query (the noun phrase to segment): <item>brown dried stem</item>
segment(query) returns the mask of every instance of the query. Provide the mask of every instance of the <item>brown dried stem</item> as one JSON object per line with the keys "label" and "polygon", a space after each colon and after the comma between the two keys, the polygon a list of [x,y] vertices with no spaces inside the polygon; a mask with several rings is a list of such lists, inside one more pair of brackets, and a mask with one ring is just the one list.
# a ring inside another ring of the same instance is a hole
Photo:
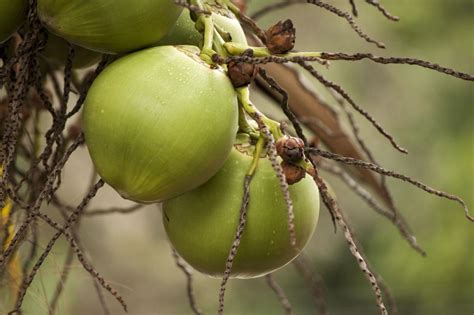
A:
{"label": "brown dried stem", "polygon": [[354,20],[350,14],[339,9],[331,5],[332,4],[325,3],[319,0],[307,0],[307,2],[313,4],[326,10],[346,20],[354,31],[362,38],[366,40],[367,42],[375,44],[378,48],[385,48],[385,44],[373,39],[368,35],[362,31],[360,27],[356,24]]}
{"label": "brown dried stem", "polygon": [[269,274],[265,276],[265,280],[267,284],[272,290],[276,295],[280,303],[284,310],[286,315],[291,315],[293,314],[292,307],[283,289],[275,280],[272,274]]}
{"label": "brown dried stem", "polygon": [[452,76],[463,80],[474,81],[474,76],[469,74],[458,71],[451,68],[445,67],[435,63],[419,59],[414,58],[398,57],[384,57],[376,56],[370,53],[354,53],[356,54],[321,52],[321,58],[327,60],[334,60],[357,61],[365,59],[368,59],[377,63],[384,64],[403,64],[414,65],[432,70]]}
{"label": "brown dried stem", "polygon": [[174,248],[172,248],[172,255],[178,268],[183,272],[186,277],[187,285],[187,290],[188,300],[190,304],[190,306],[194,314],[198,315],[202,315],[203,313],[197,304],[194,292],[193,285],[193,280],[192,271],[182,258],[180,257]]}
{"label": "brown dried stem", "polygon": [[350,253],[355,257],[360,268],[370,283],[373,291],[376,297],[376,301],[382,315],[389,315],[383,301],[381,291],[376,278],[369,268],[365,259],[361,254],[350,230],[347,222],[344,218],[340,209],[334,198],[329,193],[326,183],[319,175],[316,169],[316,164],[313,157],[308,157],[315,168],[314,179],[319,189],[323,201],[326,206],[332,212],[335,219],[338,224],[342,229],[345,237],[349,245]]}
{"label": "brown dried stem", "polygon": [[393,15],[384,8],[379,2],[379,0],[365,0],[366,2],[367,3],[373,6],[379,10],[387,19],[394,21],[399,21],[399,17]]}
{"label": "brown dried stem", "polygon": [[278,157],[273,136],[269,130],[270,129],[266,128],[260,128],[260,130],[264,135],[266,139],[267,143],[267,154],[272,166],[279,181],[280,186],[286,205],[287,211],[288,225],[288,229],[290,240],[291,245],[296,248],[297,241],[296,236],[295,226],[294,222],[295,218],[293,207],[293,203],[290,194],[289,190],[289,186],[287,182],[281,165],[277,159]]}
{"label": "brown dried stem", "polygon": [[39,213],[38,216],[52,227],[62,233],[73,249],[76,254],[77,258],[83,267],[97,282],[117,300],[122,307],[126,313],[128,308],[123,298],[107,281],[102,277],[86,259],[82,251],[78,246],[72,235],[68,231],[64,229],[46,215],[42,213]]}
{"label": "brown dried stem", "polygon": [[[16,310],[20,310],[24,297],[36,274],[51,251],[54,246],[56,242],[62,234],[74,224],[90,201],[96,194],[97,192],[104,184],[103,180],[99,180],[92,188],[73,213],[69,217],[64,225],[51,239],[43,252],[30,272],[28,276],[24,280],[18,293],[17,301],[15,307]],[[78,248],[77,243],[71,234],[71,238],[75,243]]]}
{"label": "brown dried stem", "polygon": [[9,245],[5,250],[0,257],[0,271],[4,268],[5,261],[12,253],[20,241],[23,237],[29,226],[36,218],[39,213],[40,208],[42,203],[52,192],[54,182],[72,153],[76,150],[79,145],[83,143],[84,139],[83,134],[80,134],[76,139],[72,145],[68,148],[63,157],[55,166],[52,171],[48,175],[46,181],[38,197],[32,204],[27,207],[27,212],[28,214],[25,220],[19,227],[15,235]]}
{"label": "brown dried stem", "polygon": [[323,76],[317,71],[309,64],[305,62],[299,62],[300,65],[306,70],[314,77],[325,86],[334,90],[346,100],[351,106],[371,123],[383,136],[389,140],[394,148],[403,153],[407,153],[407,150],[403,148],[394,140],[393,136],[386,131],[369,113],[355,103],[353,100],[343,88],[337,84],[327,79]]}
{"label": "brown dried stem", "polygon": [[463,208],[466,217],[469,221],[474,222],[474,217],[469,214],[469,210],[466,204],[460,197],[443,192],[430,187],[424,184],[405,175],[397,173],[393,171],[385,169],[377,165],[367,162],[348,157],[346,157],[316,148],[307,148],[306,151],[310,154],[316,155],[339,162],[341,162],[347,165],[352,165],[358,167],[366,168],[378,173],[391,177],[396,178],[409,183],[431,194],[447,199],[454,201],[460,204]]}
{"label": "brown dried stem", "polygon": [[355,3],[355,0],[349,0],[349,3],[351,7],[353,16],[356,17],[358,16],[358,12],[357,7]]}
{"label": "brown dried stem", "polygon": [[[403,216],[395,205],[393,198],[386,184],[386,177],[382,174],[380,182],[380,186],[391,213],[392,214],[389,219],[398,227],[403,236],[415,250],[419,252],[424,257],[426,254],[417,243],[408,226]],[[336,100],[346,114],[355,138],[361,148],[368,158],[371,163],[378,164],[375,159],[374,155],[365,143],[365,142],[360,135],[358,126],[354,117],[347,107],[343,98],[332,89],[328,89],[329,91]],[[348,174],[343,174],[341,178],[348,184],[347,180],[349,180]],[[357,187],[362,189],[355,189],[355,191],[362,192],[363,188],[354,181],[352,180],[353,184],[357,185]],[[349,185],[350,187],[354,187],[353,185]]]}
{"label": "brown dried stem", "polygon": [[219,298],[218,315],[224,315],[224,302],[226,286],[231,274],[232,268],[237,252],[245,227],[247,219],[247,214],[248,206],[250,198],[250,183],[253,177],[252,175],[248,175],[244,177],[243,190],[243,195],[242,202],[240,210],[239,218],[239,222],[233,242],[227,258],[223,277],[220,286],[219,294]]}
{"label": "brown dried stem", "polygon": [[390,220],[398,229],[403,238],[409,243],[411,247],[425,257],[426,253],[417,242],[415,236],[411,232],[404,222],[400,220],[400,216],[395,215],[394,213],[383,208],[372,195],[346,172],[337,166],[323,161],[318,164],[319,168],[328,172],[338,177],[355,193],[360,197],[376,212]]}
{"label": "brown dried stem", "polygon": [[329,52],[321,52],[319,57],[311,56],[293,56],[289,57],[275,56],[259,57],[237,56],[233,56],[226,58],[215,58],[214,61],[220,63],[228,63],[232,61],[237,61],[258,64],[276,63],[280,64],[289,63],[295,63],[315,61],[319,62],[321,59],[326,60],[361,61],[359,60],[368,59],[377,63],[384,64],[401,64],[414,65],[432,70],[467,81],[474,81],[474,76],[463,72],[434,63],[420,59],[403,57],[384,57],[376,56],[370,53],[361,53],[351,54],[339,52],[335,53]]}
{"label": "brown dried stem", "polygon": [[259,71],[260,76],[275,90],[282,96],[280,105],[283,111],[292,124],[299,138],[302,139],[306,146],[307,140],[304,134],[303,130],[299,121],[295,114],[293,113],[289,107],[288,102],[289,95],[276,81],[275,79],[268,75],[264,68],[260,68]]}

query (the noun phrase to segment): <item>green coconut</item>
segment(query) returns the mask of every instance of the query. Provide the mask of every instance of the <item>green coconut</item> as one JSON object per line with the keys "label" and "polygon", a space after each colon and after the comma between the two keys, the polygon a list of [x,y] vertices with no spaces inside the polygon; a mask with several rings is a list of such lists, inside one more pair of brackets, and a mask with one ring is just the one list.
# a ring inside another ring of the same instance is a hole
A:
{"label": "green coconut", "polygon": [[[198,46],[202,45],[203,35],[195,28],[195,23],[190,16],[190,12],[188,9],[184,9],[177,21],[175,25],[170,31],[159,43],[159,45],[191,45]],[[211,6],[210,7],[212,20],[222,30],[230,35],[232,41],[243,44],[247,44],[246,38],[243,30],[239,22],[231,12]]]}
{"label": "green coconut", "polygon": [[[224,165],[214,177],[198,188],[163,203],[163,223],[170,241],[179,254],[196,270],[214,277],[221,277],[225,270],[227,258],[233,242],[239,221],[243,195],[243,187],[244,179],[253,159],[252,155],[235,146]],[[259,277],[272,272],[286,265],[301,252],[315,231],[319,213],[319,191],[314,181],[309,175],[297,183],[290,186],[289,191],[293,201],[295,218],[296,246],[291,245],[287,222],[287,208],[277,177],[268,158],[261,158],[250,185],[250,194],[246,224],[234,262],[230,277],[243,278]]]}
{"label": "green coconut", "polygon": [[28,2],[25,0],[0,0],[0,43],[6,41],[18,28],[24,21],[26,17],[27,10],[27,6]]}
{"label": "green coconut", "polygon": [[125,198],[144,203],[160,201],[175,197],[204,183],[218,171],[225,161],[232,147],[237,129],[238,112],[237,99],[234,89],[225,72],[220,67],[212,67],[199,58],[199,48],[190,46],[160,46],[140,51],[126,56],[108,66],[95,80],[88,93],[85,104],[83,119],[86,142],[93,162],[100,176]]}
{"label": "green coconut", "polygon": [[70,42],[92,50],[108,53],[126,53],[154,45],[167,34],[174,25],[182,9],[171,0],[42,0],[38,0],[38,13],[41,20],[52,33],[64,38]]}

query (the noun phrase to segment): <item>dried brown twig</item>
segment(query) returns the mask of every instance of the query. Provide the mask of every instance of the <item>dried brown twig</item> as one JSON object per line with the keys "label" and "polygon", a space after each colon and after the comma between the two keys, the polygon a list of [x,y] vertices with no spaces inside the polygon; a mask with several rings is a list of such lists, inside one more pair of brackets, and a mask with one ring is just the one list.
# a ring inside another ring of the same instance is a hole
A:
{"label": "dried brown twig", "polygon": [[233,242],[227,258],[225,268],[224,275],[220,284],[218,314],[221,315],[224,313],[224,301],[225,295],[226,285],[230,277],[234,260],[237,254],[238,249],[245,227],[247,219],[247,212],[250,199],[250,183],[253,176],[248,175],[244,178],[242,203],[241,205],[239,217],[239,222]]}
{"label": "dried brown twig", "polygon": [[443,192],[430,187],[424,184],[405,175],[397,173],[393,171],[385,169],[377,165],[367,162],[347,157],[345,157],[326,151],[316,148],[307,148],[307,153],[320,156],[329,159],[349,165],[366,168],[378,173],[404,181],[409,183],[431,194],[450,200],[455,201],[461,205],[464,211],[466,217],[469,221],[474,222],[474,217],[469,214],[469,209],[464,201],[460,197]]}
{"label": "dried brown twig", "polygon": [[390,220],[398,229],[400,233],[414,249],[418,252],[424,257],[426,253],[417,242],[415,237],[407,226],[401,221],[399,216],[390,211],[383,208],[372,195],[359,184],[346,172],[337,166],[328,163],[324,163],[327,161],[322,161],[319,165],[320,169],[324,170],[339,177],[344,183],[360,197],[376,212]]}
{"label": "dried brown twig", "polygon": [[272,274],[269,274],[265,276],[265,280],[267,284],[272,290],[276,295],[285,312],[286,315],[291,315],[293,314],[292,307],[288,299],[285,294],[283,289],[275,280]]}
{"label": "dried brown twig", "polygon": [[[376,297],[376,301],[382,315],[387,315],[388,313],[383,300],[381,291],[377,280],[373,272],[369,268],[366,260],[360,252],[354,237],[347,221],[344,217],[342,212],[334,198],[329,192],[325,181],[321,178],[316,169],[314,179],[319,189],[323,202],[330,211],[333,212],[333,216],[338,224],[341,228],[348,243],[350,251],[356,260],[360,268],[364,275],[370,283],[373,291]],[[308,157],[315,168],[317,167],[313,157]]]}
{"label": "dried brown twig", "polygon": [[[70,216],[62,228],[52,237],[44,251],[38,259],[37,262],[32,269],[27,278],[25,278],[18,293],[17,301],[15,306],[15,310],[20,310],[24,297],[28,288],[32,282],[37,272],[51,251],[56,242],[59,238],[67,229],[73,225],[89,202],[93,198],[97,192],[104,184],[104,183],[101,179],[92,189],[76,209]],[[74,240],[72,236],[71,235],[71,239]]]}
{"label": "dried brown twig", "polygon": [[402,64],[413,65],[425,68],[449,75],[460,79],[470,81],[474,81],[474,76],[469,74],[465,73],[431,62],[419,59],[414,58],[398,57],[384,57],[376,56],[370,53],[357,53],[353,54],[343,53],[337,53],[323,52],[321,54],[321,58],[327,60],[334,60],[357,61],[361,60],[366,59],[373,61],[377,63],[386,64]]}
{"label": "dried brown twig", "polygon": [[307,0],[307,2],[313,4],[326,10],[346,20],[354,31],[362,38],[366,40],[367,42],[375,44],[379,48],[386,48],[385,44],[379,41],[373,39],[368,35],[361,30],[349,13],[343,11],[335,7],[328,3],[323,2],[319,0]]}
{"label": "dried brown twig", "polygon": [[197,304],[193,287],[193,283],[192,270],[179,255],[173,247],[172,249],[172,255],[178,268],[183,272],[186,277],[187,283],[187,289],[188,301],[190,302],[190,306],[195,315],[202,315],[203,313]]}
{"label": "dried brown twig", "polygon": [[279,63],[277,64],[306,62],[317,61],[321,59],[329,60],[360,61],[358,60],[368,59],[377,63],[386,64],[399,64],[414,65],[425,68],[464,80],[470,81],[474,81],[474,76],[463,72],[434,63],[419,59],[402,57],[384,57],[376,56],[370,53],[357,53],[355,54],[341,53],[321,52],[319,57],[302,56],[288,57],[277,56],[261,57],[235,56],[224,58],[214,58],[215,61],[222,64],[232,62],[244,62],[256,64]]}
{"label": "dried brown twig", "polygon": [[399,21],[399,17],[393,15],[389,12],[380,4],[379,0],[365,0],[368,4],[373,6],[379,10],[387,19],[394,21]]}

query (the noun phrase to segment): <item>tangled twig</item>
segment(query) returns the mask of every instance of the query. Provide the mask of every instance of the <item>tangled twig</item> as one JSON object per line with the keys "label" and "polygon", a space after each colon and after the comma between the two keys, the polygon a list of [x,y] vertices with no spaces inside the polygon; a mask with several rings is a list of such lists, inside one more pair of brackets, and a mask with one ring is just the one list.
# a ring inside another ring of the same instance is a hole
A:
{"label": "tangled twig", "polygon": [[398,229],[400,233],[407,242],[418,252],[423,256],[427,255],[425,252],[417,242],[415,236],[411,232],[406,226],[403,221],[400,220],[400,216],[395,215],[394,213],[383,208],[372,195],[353,179],[348,173],[344,171],[340,168],[335,165],[320,162],[319,165],[320,169],[324,170],[339,177],[344,183],[360,197],[376,212],[390,220]]}
{"label": "tangled twig", "polygon": [[[393,198],[386,184],[386,176],[381,175],[380,185],[389,207],[390,213],[387,218],[389,218],[398,228],[402,235],[409,243],[412,247],[422,255],[425,256],[426,254],[422,248],[417,244],[416,239],[412,234],[402,215],[396,206],[395,206]],[[347,108],[346,104],[343,98],[330,88],[330,92],[340,105],[346,114],[355,138],[359,145],[366,155],[371,163],[377,164],[373,154],[360,135],[358,126],[351,112]],[[382,208],[374,203],[373,197],[355,181],[351,179],[349,175],[341,170],[338,170],[337,167],[330,165],[328,167],[330,171],[338,175],[350,187],[370,205],[376,209],[376,211]],[[382,214],[386,213],[385,210],[379,212]]]}
{"label": "tangled twig", "polygon": [[239,217],[239,221],[235,236],[230,250],[226,261],[224,273],[223,277],[221,281],[219,293],[219,299],[218,314],[220,315],[224,314],[224,302],[226,286],[231,274],[232,268],[237,252],[245,227],[247,220],[247,212],[250,199],[250,183],[253,176],[248,175],[244,178],[242,203],[241,205]]}
{"label": "tangled twig", "polygon": [[[99,180],[92,188],[91,190],[76,209],[69,217],[64,225],[51,239],[46,247],[46,248],[38,259],[36,264],[33,267],[27,278],[25,278],[18,293],[17,303],[16,301],[15,309],[19,310],[20,309],[25,295],[28,288],[32,282],[37,272],[51,251],[59,237],[70,227],[72,226],[81,214],[83,210],[88,204],[91,199],[95,196],[97,192],[104,184],[103,180]],[[71,235],[71,239],[75,242],[75,246],[78,247],[77,243]]]}
{"label": "tangled twig", "polygon": [[442,73],[464,80],[470,81],[474,81],[474,76],[469,74],[458,71],[451,68],[445,67],[435,63],[419,59],[414,58],[398,57],[384,57],[376,56],[370,53],[357,53],[353,54],[343,53],[339,53],[321,52],[321,58],[327,60],[334,60],[357,61],[365,59],[368,59],[377,63],[386,64],[401,64],[414,65],[425,68],[430,69]]}
{"label": "tangled twig", "polygon": [[50,172],[41,192],[38,197],[33,203],[33,205],[28,207],[28,215],[24,221],[19,227],[15,235],[12,239],[8,247],[4,251],[0,257],[0,270],[2,270],[4,266],[6,260],[12,253],[20,241],[23,237],[29,226],[36,218],[39,213],[39,210],[43,201],[49,196],[52,190],[52,186],[60,172],[72,153],[76,150],[78,146],[84,142],[83,134],[80,134],[76,139],[73,144],[69,147],[63,157],[55,166],[51,172]]}
{"label": "tangled twig", "polygon": [[[360,268],[370,283],[373,291],[376,297],[376,301],[382,315],[389,315],[383,301],[382,294],[376,278],[369,268],[366,260],[360,253],[353,236],[349,228],[349,226],[334,198],[329,193],[326,183],[319,175],[317,170],[315,169],[314,179],[318,187],[324,203],[333,214],[336,221],[342,229],[345,237],[349,245],[350,253],[355,257]],[[308,157],[315,168],[317,167],[313,157]]]}
{"label": "tangled twig", "polygon": [[336,91],[340,95],[358,112],[363,116],[384,136],[388,139],[394,148],[403,153],[407,153],[407,150],[403,148],[394,140],[393,136],[386,131],[369,113],[355,103],[345,90],[337,84],[327,79],[323,76],[317,71],[309,64],[305,62],[299,62],[299,64],[320,82],[324,85]]}
{"label": "tangled twig", "polygon": [[343,11],[331,5],[332,4],[325,3],[319,0],[307,0],[307,2],[313,4],[326,10],[346,20],[354,31],[362,38],[366,40],[367,42],[375,44],[378,48],[384,48],[386,47],[384,43],[378,41],[373,39],[368,35],[361,30],[349,13]]}
{"label": "tangled twig", "polygon": [[277,56],[258,57],[240,56],[233,56],[225,58],[221,58],[218,56],[214,57],[213,61],[222,64],[232,62],[244,62],[256,64],[277,63],[281,64],[288,63],[295,63],[317,61],[322,60],[333,60],[356,61],[368,59],[377,63],[386,64],[401,64],[414,65],[432,70],[467,81],[474,81],[474,76],[457,70],[424,60],[414,58],[400,57],[384,57],[376,56],[370,53],[361,53],[351,54],[339,52],[335,53],[327,52],[321,52],[319,56],[291,56],[287,57]]}
{"label": "tangled twig", "polygon": [[365,168],[390,177],[396,178],[409,183],[431,194],[447,199],[454,201],[460,204],[464,211],[466,217],[469,221],[474,222],[474,217],[469,214],[469,209],[464,201],[460,197],[443,192],[430,187],[424,184],[405,175],[397,173],[393,171],[385,169],[377,165],[367,162],[348,157],[344,157],[333,153],[316,148],[307,148],[306,151],[311,154],[322,156],[322,157],[344,163],[345,164]]}

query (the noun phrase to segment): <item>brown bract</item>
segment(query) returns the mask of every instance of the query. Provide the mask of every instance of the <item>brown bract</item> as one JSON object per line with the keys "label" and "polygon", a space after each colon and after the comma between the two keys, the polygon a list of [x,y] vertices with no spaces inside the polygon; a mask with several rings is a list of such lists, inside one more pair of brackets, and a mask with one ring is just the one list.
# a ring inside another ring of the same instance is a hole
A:
{"label": "brown bract", "polygon": [[306,171],[302,168],[298,166],[283,161],[281,164],[283,172],[285,176],[287,183],[290,185],[294,184],[298,182],[304,178],[306,174]]}
{"label": "brown bract", "polygon": [[277,154],[282,157],[283,160],[290,163],[295,163],[301,160],[304,156],[304,142],[300,138],[294,137],[284,137],[279,139],[276,143]]}
{"label": "brown bract", "polygon": [[[238,62],[232,61],[228,63],[228,75],[232,83],[235,88],[242,87],[248,85],[252,82],[256,75],[258,71],[258,66],[250,63]],[[253,55],[252,51],[249,50],[243,53],[251,58]]]}
{"label": "brown bract", "polygon": [[296,31],[291,20],[287,18],[284,22],[280,21],[276,24],[270,27],[265,33],[266,41],[266,45],[269,51],[274,54],[281,54],[286,53],[294,48],[296,36],[295,35]]}

